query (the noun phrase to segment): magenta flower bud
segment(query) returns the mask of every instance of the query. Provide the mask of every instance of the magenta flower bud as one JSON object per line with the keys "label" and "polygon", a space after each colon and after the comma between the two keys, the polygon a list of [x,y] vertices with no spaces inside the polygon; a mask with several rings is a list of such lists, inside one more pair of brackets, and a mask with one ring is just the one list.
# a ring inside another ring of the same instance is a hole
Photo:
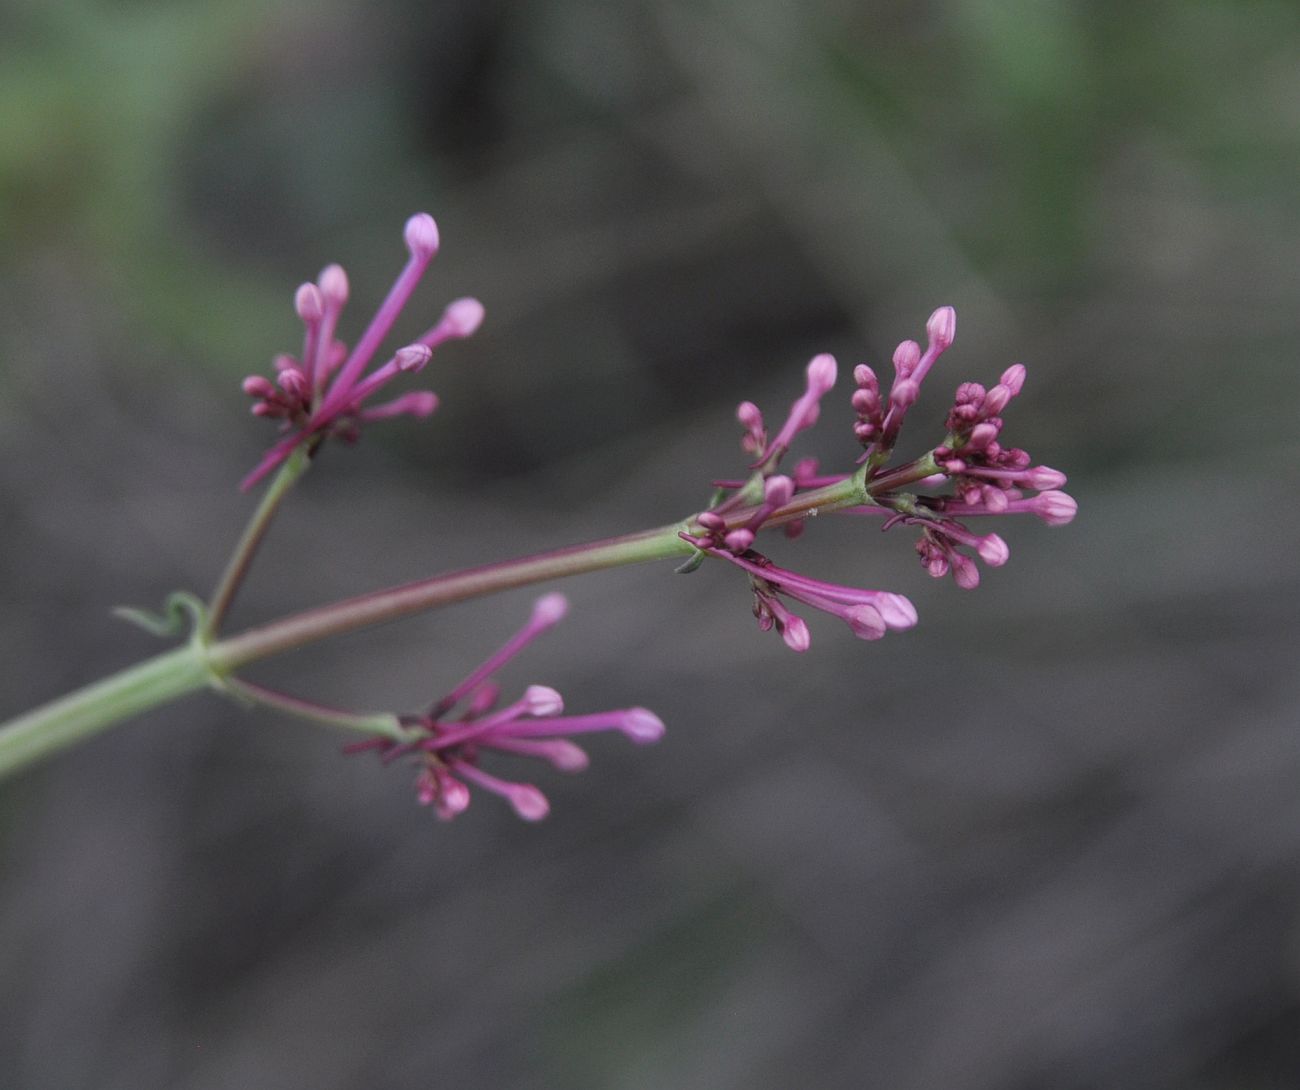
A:
{"label": "magenta flower bud", "polygon": [[809,629],[803,619],[793,614],[789,614],[785,619],[781,627],[781,635],[784,642],[791,650],[801,653],[807,651],[811,643],[811,639]]}
{"label": "magenta flower bud", "polygon": [[562,771],[571,772],[583,771],[589,766],[590,760],[586,752],[576,744],[563,739],[554,739],[539,743],[538,753],[550,760],[553,766]]}
{"label": "magenta flower bud", "polygon": [[438,229],[433,217],[426,213],[417,213],[408,219],[404,229],[404,238],[407,246],[413,256],[430,257],[437,252],[440,242]]}
{"label": "magenta flower bud", "polygon": [[755,537],[754,531],[744,527],[732,530],[725,535],[724,542],[727,548],[736,553],[743,553],[751,547]]}
{"label": "magenta flower bud", "polygon": [[1006,512],[1009,506],[1009,498],[1005,490],[989,485],[985,485],[980,489],[978,501],[982,502],[988,513],[993,514],[1000,514]]}
{"label": "magenta flower bud", "polygon": [[447,774],[442,779],[439,786],[438,810],[439,816],[445,819],[450,819],[465,811],[470,803],[470,792],[466,785]]}
{"label": "magenta flower bud", "polygon": [[1050,526],[1064,525],[1072,521],[1077,512],[1077,502],[1065,492],[1051,490],[1042,492],[1027,502],[1035,513]]}
{"label": "magenta flower bud", "polygon": [[309,384],[302,372],[295,368],[288,368],[280,372],[277,377],[277,381],[282,390],[293,399],[302,399],[308,392]]}
{"label": "magenta flower bud", "polygon": [[533,685],[526,689],[521,702],[525,711],[530,714],[537,717],[547,717],[557,715],[562,711],[564,706],[561,695],[554,689],[547,686]]}
{"label": "magenta flower bud", "polygon": [[428,363],[432,356],[432,351],[427,345],[419,344],[411,344],[398,349],[393,358],[396,369],[401,372],[414,373],[420,371]]}
{"label": "magenta flower bud", "polygon": [[1005,564],[1009,558],[1009,548],[1003,539],[994,532],[980,539],[976,547],[978,554],[985,563],[992,567],[999,567]]}
{"label": "magenta flower bud", "polygon": [[953,342],[955,338],[956,317],[954,308],[950,306],[944,306],[935,310],[927,322],[927,334],[931,346],[939,351],[946,350]]}
{"label": "magenta flower bud", "polygon": [[965,450],[980,450],[989,446],[997,437],[999,433],[998,426],[990,422],[986,421],[978,424],[971,430]]}
{"label": "magenta flower bud", "polygon": [[855,412],[864,416],[879,411],[879,394],[871,389],[861,388],[856,389],[851,397],[851,405]]}
{"label": "magenta flower bud", "polygon": [[263,398],[273,397],[277,392],[275,386],[265,377],[257,375],[252,375],[245,378],[242,383],[243,392],[250,396]]}
{"label": "magenta flower bud", "polygon": [[918,620],[918,615],[914,605],[905,595],[892,592],[882,592],[875,598],[875,607],[888,627],[894,629],[906,629],[914,626]]}
{"label": "magenta flower bud", "polygon": [[762,413],[754,403],[749,401],[743,401],[737,406],[736,417],[739,423],[750,431],[758,431],[762,429],[763,425]]}
{"label": "magenta flower bud", "polygon": [[552,592],[541,597],[535,602],[531,616],[530,624],[539,628],[549,628],[559,623],[567,614],[569,607],[568,599],[562,593]]}
{"label": "magenta flower bud", "polygon": [[1042,491],[1060,488],[1067,480],[1066,475],[1060,471],[1044,466],[1037,466],[1024,475],[1023,479],[1028,486],[1038,491]]}
{"label": "magenta flower bud", "polygon": [[477,298],[465,297],[456,300],[447,306],[439,325],[446,337],[463,339],[472,336],[482,324],[485,314],[485,308]]}
{"label": "magenta flower bud", "polygon": [[313,283],[303,283],[297,290],[295,296],[295,309],[300,319],[309,324],[319,322],[324,314],[325,301],[319,288]]}
{"label": "magenta flower bud", "polygon": [[865,389],[878,389],[878,380],[874,371],[869,365],[860,364],[855,366],[853,373],[855,384],[859,387]]}
{"label": "magenta flower bud", "polygon": [[795,492],[794,482],[789,476],[781,475],[775,475],[764,481],[764,499],[765,505],[774,508],[780,507],[790,502]]}
{"label": "magenta flower bud", "polygon": [[909,378],[901,378],[892,385],[889,398],[891,407],[901,410],[905,410],[915,403],[919,395],[920,389],[919,385]]}
{"label": "magenta flower bud", "polygon": [[349,282],[344,270],[339,264],[332,264],[323,269],[318,279],[319,289],[326,303],[336,309],[340,309],[347,301],[349,294]]}
{"label": "magenta flower bud", "polygon": [[666,729],[661,719],[647,708],[635,707],[626,710],[619,728],[625,735],[638,744],[647,744],[659,741],[663,736]]}
{"label": "magenta flower bud", "polygon": [[511,784],[505,789],[504,796],[521,819],[531,822],[541,820],[548,815],[550,808],[549,803],[544,794],[535,786],[528,784]]}
{"label": "magenta flower bud", "polygon": [[1022,389],[1026,378],[1026,368],[1021,364],[1014,364],[1005,370],[1000,379],[1000,383],[1008,388],[1013,396],[1018,395]]}
{"label": "magenta flower bud", "polygon": [[1012,397],[1010,388],[1003,384],[999,383],[988,390],[983,401],[981,408],[982,414],[986,417],[994,417],[1000,415]]}
{"label": "magenta flower bud", "polygon": [[953,577],[958,587],[967,591],[975,588],[979,585],[980,579],[979,571],[974,562],[967,557],[953,551],[949,559]]}
{"label": "magenta flower bud", "polygon": [[837,364],[835,359],[831,354],[823,353],[814,357],[806,367],[807,385],[809,392],[819,397],[827,392],[834,386],[837,376]]}
{"label": "magenta flower bud", "polygon": [[905,340],[897,346],[893,355],[892,361],[898,378],[905,378],[910,375],[920,361],[921,351],[919,344],[911,340]]}
{"label": "magenta flower bud", "polygon": [[727,523],[723,517],[712,511],[706,511],[696,515],[696,520],[703,529],[712,532],[716,532],[722,530]]}

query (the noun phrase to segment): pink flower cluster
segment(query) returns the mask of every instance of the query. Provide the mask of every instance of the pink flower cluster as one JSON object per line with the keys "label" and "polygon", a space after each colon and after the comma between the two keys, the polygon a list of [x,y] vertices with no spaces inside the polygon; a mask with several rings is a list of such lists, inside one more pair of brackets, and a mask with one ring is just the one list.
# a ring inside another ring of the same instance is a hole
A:
{"label": "pink flower cluster", "polygon": [[471,336],[482,322],[484,311],[478,300],[464,297],[451,303],[435,325],[367,374],[367,370],[439,248],[439,233],[433,217],[421,212],[407,220],[404,235],[410,258],[352,350],[334,335],[349,292],[348,278],[339,264],[325,267],[316,283],[301,284],[295,296],[295,308],[306,329],[301,356],[281,355],[275,359],[276,382],[256,374],[244,379],[243,390],[255,399],[253,414],[281,421],[285,436],[274,445],[240,485],[247,490],[286,460],[297,446],[332,435],[354,440],[362,423],[400,415],[429,416],[437,406],[437,396],[430,391],[412,391],[380,405],[363,406],[370,397],[399,374],[420,372],[440,343]]}
{"label": "pink flower cluster", "polygon": [[871,503],[843,509],[845,513],[884,515],[886,529],[902,523],[920,528],[917,552],[926,571],[937,578],[950,573],[959,587],[973,589],[980,580],[976,557],[993,568],[1006,563],[1010,550],[998,533],[974,534],[955,517],[1031,513],[1056,526],[1069,522],[1078,510],[1074,499],[1060,489],[1066,475],[1034,462],[1026,451],[1002,444],[1003,412],[1024,386],[1026,368],[1016,363],[991,388],[969,381],[958,386],[943,440],[921,457],[896,467],[890,464],[904,421],[934,363],[954,343],[956,311],[942,306],[928,320],[926,350],[913,340],[902,341],[893,354],[894,378],[886,395],[874,370],[863,363],[854,369],[853,432],[863,450],[854,473],[819,476],[814,459],[800,461],[789,476],[776,472],[794,437],[818,421],[822,399],[836,383],[836,361],[829,355],[817,355],[807,366],[805,392],[796,399],[775,437],[769,441],[761,411],[751,402],[741,402],[736,415],[744,431],[741,449],[754,459],[748,480],[717,482],[731,494],[697,516],[690,531],[681,535],[705,555],[723,559],[747,573],[754,596],[754,613],[762,630],[775,629],[791,649],[805,651],[811,641],[806,623],[785,604],[787,599],[838,617],[860,638],[874,639],[917,623],[913,604],[901,594],[836,585],[782,569],[752,547],[759,531],[771,525],[783,526],[788,536],[796,536],[807,520],[802,505],[793,502],[799,494],[860,478]]}
{"label": "pink flower cluster", "polygon": [[[642,745],[660,740],[665,726],[654,713],[641,706],[578,716],[563,716],[562,696],[550,687],[532,684],[516,702],[497,708],[501,689],[490,677],[538,636],[558,624],[567,611],[567,600],[554,592],[538,599],[526,625],[424,715],[405,717],[402,722],[420,736],[404,744],[380,737],[346,747],[346,753],[378,750],[385,763],[407,755],[418,758],[417,793],[421,804],[433,807],[440,818],[451,819],[465,810],[470,802],[470,784],[506,799],[520,817],[533,822],[546,816],[550,806],[545,796],[534,784],[503,779],[480,768],[480,760],[487,752],[542,760],[565,772],[583,771],[589,763],[586,752],[571,740],[572,736],[614,730]],[[451,717],[451,713],[459,705],[462,711]]]}

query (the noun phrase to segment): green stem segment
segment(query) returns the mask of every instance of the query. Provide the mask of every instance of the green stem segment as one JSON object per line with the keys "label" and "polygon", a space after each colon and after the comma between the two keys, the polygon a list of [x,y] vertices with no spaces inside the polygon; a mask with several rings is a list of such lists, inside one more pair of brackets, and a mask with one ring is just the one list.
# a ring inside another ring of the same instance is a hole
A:
{"label": "green stem segment", "polygon": [[[233,680],[232,674],[250,663],[327,638],[459,601],[562,577],[650,561],[694,556],[696,549],[678,535],[692,524],[687,522],[443,575],[379,591],[300,613],[215,642],[210,634],[228,606],[285,491],[310,463],[305,451],[301,460],[291,459],[256,511],[212,600],[212,620],[184,646],[145,661],[0,725],[0,779],[107,729],[118,722],[208,686],[240,694],[247,684]],[[797,518],[870,502],[866,488],[857,475],[836,484],[796,495],[790,504],[767,519],[765,525],[779,525]],[[753,508],[731,512],[727,522],[742,526]],[[241,695],[270,703],[262,692],[245,687]]]}

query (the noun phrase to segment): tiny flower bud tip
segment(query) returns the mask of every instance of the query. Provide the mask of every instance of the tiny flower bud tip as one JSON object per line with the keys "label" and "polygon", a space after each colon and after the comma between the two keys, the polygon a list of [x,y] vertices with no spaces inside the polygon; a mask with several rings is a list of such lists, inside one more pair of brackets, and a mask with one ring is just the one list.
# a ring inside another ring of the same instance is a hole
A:
{"label": "tiny flower bud tip", "polygon": [[1000,379],[1000,383],[1008,388],[1013,396],[1019,394],[1024,384],[1026,376],[1026,368],[1021,364],[1014,364],[1003,373]]}
{"label": "tiny flower bud tip", "polygon": [[295,309],[300,319],[306,323],[314,323],[320,321],[324,311],[324,300],[320,289],[315,284],[303,283],[297,290],[295,297]]}
{"label": "tiny flower bud tip", "polygon": [[243,392],[250,396],[265,398],[275,394],[275,389],[272,383],[264,377],[259,375],[251,375],[244,379],[242,385]]}
{"label": "tiny flower bud tip", "polygon": [[997,567],[1004,565],[1009,558],[1009,548],[1003,539],[994,532],[980,539],[977,548],[977,552],[987,565]]}
{"label": "tiny flower bud tip", "polygon": [[439,811],[441,815],[450,818],[462,813],[468,808],[471,799],[469,788],[459,781],[447,776],[441,780],[441,795],[439,801]]}
{"label": "tiny flower bud tip", "polygon": [[858,638],[869,640],[881,639],[886,633],[887,627],[881,613],[874,606],[867,604],[860,604],[848,608],[843,615],[845,620]]}
{"label": "tiny flower bud tip", "polygon": [[795,488],[793,480],[789,477],[784,475],[775,475],[764,481],[764,498],[766,503],[779,507],[789,502],[793,496]]}
{"label": "tiny flower bud tip", "polygon": [[550,809],[548,801],[542,792],[533,785],[519,784],[511,787],[507,793],[507,799],[520,818],[529,821],[538,821],[546,817]]}
{"label": "tiny flower bud tip", "polygon": [[531,620],[532,625],[550,627],[559,623],[567,614],[569,607],[568,599],[562,593],[553,592],[540,597],[534,605]]}
{"label": "tiny flower bud tip", "polygon": [[915,341],[905,340],[898,345],[893,355],[892,360],[896,373],[901,378],[906,378],[920,361],[921,353],[919,345]]}
{"label": "tiny flower bud tip", "polygon": [[400,372],[414,373],[420,371],[431,359],[432,351],[427,345],[419,344],[411,344],[398,349],[394,356],[394,364]]}
{"label": "tiny flower bud tip", "polygon": [[563,701],[561,695],[554,689],[547,686],[535,685],[528,687],[525,692],[522,701],[527,711],[534,716],[545,717],[559,714],[563,709]]}
{"label": "tiny flower bud tip", "polygon": [[735,553],[743,553],[751,547],[755,534],[747,528],[739,528],[729,532],[725,536],[724,541],[728,549]]}
{"label": "tiny flower bud tip", "polygon": [[988,417],[997,416],[1003,411],[1011,399],[1012,395],[1010,388],[1000,382],[988,390],[982,404],[981,410],[984,416]]}
{"label": "tiny flower bud tip", "polygon": [[823,353],[814,357],[809,363],[806,371],[809,390],[819,395],[823,394],[830,390],[835,384],[837,375],[837,362],[831,354]]}
{"label": "tiny flower bud tip", "polygon": [[440,242],[438,229],[432,216],[426,213],[417,213],[408,220],[404,229],[404,236],[406,244],[413,256],[431,256],[437,251]]}
{"label": "tiny flower bud tip", "polygon": [[1029,486],[1040,491],[1058,489],[1066,483],[1067,478],[1064,473],[1046,466],[1038,466],[1031,470],[1026,475],[1025,479]]}
{"label": "tiny flower bud tip", "polygon": [[318,283],[320,291],[325,300],[338,308],[347,302],[349,291],[349,283],[344,269],[339,264],[332,264],[323,269],[318,279]]}
{"label": "tiny flower bud tip", "polygon": [[970,590],[979,586],[980,578],[978,567],[967,557],[954,553],[951,562],[951,569],[954,580],[958,587],[965,590]]}
{"label": "tiny flower bud tip", "polygon": [[1064,525],[1072,521],[1077,513],[1077,501],[1071,496],[1064,492],[1052,490],[1039,493],[1033,501],[1035,512],[1050,526]]}
{"label": "tiny flower bud tip", "polygon": [[987,421],[976,425],[971,431],[967,445],[968,449],[980,450],[986,447],[997,438],[999,428],[995,425]]}
{"label": "tiny flower bud tip", "polygon": [[642,707],[636,707],[627,710],[624,715],[621,729],[632,741],[642,744],[657,742],[663,737],[666,729],[661,719],[650,710]]}
{"label": "tiny flower bud tip", "polygon": [[790,649],[801,653],[807,651],[811,642],[810,632],[806,624],[801,618],[792,615],[785,620],[781,634],[784,642]]}
{"label": "tiny flower bud tip", "polygon": [[762,428],[762,413],[753,402],[743,401],[737,406],[736,415],[738,422],[748,429],[757,430]]}
{"label": "tiny flower bud tip", "polygon": [[895,629],[905,629],[914,626],[918,620],[918,615],[914,605],[905,595],[891,592],[885,592],[878,596],[875,606],[888,626]]}
{"label": "tiny flower bud tip", "polygon": [[927,334],[931,345],[939,351],[943,351],[952,344],[955,338],[956,317],[954,308],[950,306],[943,306],[934,311],[927,323]]}
{"label": "tiny flower bud tip", "polygon": [[445,308],[441,323],[449,336],[467,338],[474,334],[481,325],[485,315],[485,308],[478,299],[470,297],[465,297],[454,301]]}

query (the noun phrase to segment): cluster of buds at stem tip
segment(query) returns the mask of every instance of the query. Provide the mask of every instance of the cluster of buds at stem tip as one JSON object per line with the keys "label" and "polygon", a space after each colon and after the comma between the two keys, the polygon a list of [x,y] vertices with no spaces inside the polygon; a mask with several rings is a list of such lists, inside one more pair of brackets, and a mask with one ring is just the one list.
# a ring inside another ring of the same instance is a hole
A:
{"label": "cluster of buds at stem tip", "polygon": [[588,764],[588,754],[571,739],[576,735],[615,731],[642,745],[660,740],[665,728],[660,718],[643,706],[575,716],[563,716],[564,704],[558,691],[543,685],[529,685],[520,699],[499,707],[500,688],[490,677],[545,631],[557,625],[569,608],[563,595],[554,592],[538,599],[525,626],[424,714],[400,718],[408,733],[407,741],[377,738],[347,746],[345,752],[377,751],[385,763],[408,756],[418,764],[416,785],[419,803],[433,807],[441,819],[452,819],[469,806],[471,785],[504,798],[523,820],[538,821],[550,812],[546,796],[532,783],[508,780],[482,769],[481,760],[487,753],[540,760],[564,772],[582,771]]}
{"label": "cluster of buds at stem tip", "polygon": [[410,257],[374,316],[351,349],[334,335],[349,292],[348,278],[339,264],[324,268],[316,282],[301,285],[295,295],[295,310],[306,328],[301,356],[281,355],[275,358],[276,380],[257,375],[244,379],[243,390],[255,400],[252,413],[281,421],[284,434],[240,485],[247,490],[286,460],[297,447],[334,435],[353,441],[362,423],[402,415],[426,417],[438,406],[437,396],[431,391],[412,391],[376,406],[364,403],[399,374],[420,372],[442,342],[470,337],[483,321],[484,307],[475,298],[459,298],[447,306],[437,324],[366,373],[439,247],[439,231],[432,217],[422,212],[408,219],[403,233]]}
{"label": "cluster of buds at stem tip", "polygon": [[818,421],[822,400],[836,382],[837,363],[831,355],[819,354],[807,366],[805,388],[770,441],[761,410],[751,401],[741,402],[736,415],[743,429],[742,450],[753,459],[746,479],[716,481],[719,491],[710,507],[697,515],[681,536],[706,556],[724,560],[746,572],[754,597],[754,612],[762,631],[775,629],[791,649],[805,651],[810,641],[808,626],[787,604],[793,602],[835,615],[860,638],[873,639],[916,624],[917,614],[910,601],[900,594],[832,584],[779,567],[753,547],[760,530],[781,526],[788,537],[798,536],[810,515],[820,512],[882,516],[885,529],[904,524],[920,530],[917,551],[924,569],[935,578],[951,574],[958,586],[969,590],[980,583],[976,557],[992,568],[1005,564],[1010,552],[1000,534],[972,532],[959,518],[1032,513],[1053,527],[1072,521],[1078,507],[1074,499],[1060,489],[1067,479],[1060,471],[1034,463],[1028,452],[1002,443],[1003,412],[1023,388],[1027,369],[1018,363],[1006,369],[993,387],[965,381],[958,386],[941,441],[918,457],[895,465],[894,453],[904,422],[934,364],[955,340],[956,316],[952,307],[940,307],[927,322],[927,347],[905,340],[893,352],[893,378],[887,394],[870,365],[855,366],[850,401],[853,434],[861,450],[851,473],[821,474],[814,459],[803,459],[786,475],[778,469],[795,436]]}

